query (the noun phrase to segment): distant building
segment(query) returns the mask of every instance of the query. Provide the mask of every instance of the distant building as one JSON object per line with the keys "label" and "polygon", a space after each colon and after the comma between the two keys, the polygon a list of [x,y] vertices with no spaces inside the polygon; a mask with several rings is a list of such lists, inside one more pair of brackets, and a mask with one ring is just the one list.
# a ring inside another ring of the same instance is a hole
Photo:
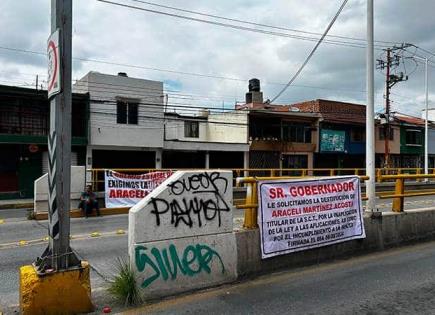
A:
{"label": "distant building", "polygon": [[316,113],[303,113],[291,106],[283,105],[268,104],[263,102],[263,96],[260,90],[260,83],[256,78],[249,81],[249,90],[246,96],[246,103],[241,105],[236,105],[236,110],[249,112],[249,167],[252,168],[313,168],[313,156],[317,148],[317,132],[320,115]]}
{"label": "distant building", "polygon": [[[49,104],[46,91],[18,87],[0,86],[0,198],[33,198],[34,189],[33,181],[48,171],[48,157],[47,138],[49,131]],[[85,94],[72,94],[72,138],[71,161],[72,165],[83,165],[85,161],[88,138],[88,121],[89,96]]]}
{"label": "distant building", "polygon": [[320,115],[320,121],[317,135],[319,145],[314,157],[314,168],[361,168],[365,167],[365,118],[366,107],[364,105],[319,99],[315,100],[292,104],[291,106],[305,113],[311,113]]}
{"label": "distant building", "polygon": [[94,72],[90,72],[75,83],[73,87],[74,91],[90,93],[90,117],[89,140],[86,156],[86,169],[95,168],[161,168],[161,155],[163,147],[164,116],[163,97],[163,82],[132,78],[123,73],[116,75],[111,75]]}
{"label": "distant building", "polygon": [[241,112],[236,112],[214,113],[204,110],[197,116],[168,113],[165,114],[165,133],[163,157],[163,168],[247,168],[247,155],[249,150],[248,139],[248,120],[247,113]]}
{"label": "distant building", "polygon": [[174,169],[183,168],[243,168],[245,164],[245,154],[248,150],[247,117],[244,113],[218,113],[199,110],[197,115],[189,115],[166,112],[164,103],[163,82],[153,81],[128,77],[125,73],[110,75],[95,72],[91,72],[74,84],[74,90],[90,93],[90,137],[87,152],[87,168],[170,168]]}

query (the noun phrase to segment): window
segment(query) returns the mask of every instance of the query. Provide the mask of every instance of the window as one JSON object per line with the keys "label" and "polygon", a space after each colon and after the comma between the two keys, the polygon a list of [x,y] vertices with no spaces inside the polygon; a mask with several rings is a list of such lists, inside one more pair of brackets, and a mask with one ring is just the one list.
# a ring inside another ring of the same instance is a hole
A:
{"label": "window", "polygon": [[[385,127],[380,127],[379,130],[379,140],[385,140]],[[394,129],[390,127],[390,129],[389,127],[390,133],[389,140],[392,141],[394,140]]]}
{"label": "window", "polygon": [[353,128],[351,131],[351,141],[354,142],[364,142],[365,140],[365,130],[362,128]]}
{"label": "window", "polygon": [[186,138],[199,138],[199,122],[197,121],[185,121],[184,124],[184,134]]}
{"label": "window", "polygon": [[301,143],[311,143],[311,128],[308,126],[301,124],[289,124],[283,126],[283,140],[285,141]]}
{"label": "window", "polygon": [[123,101],[118,101],[117,104],[117,123],[120,124],[138,124],[138,104],[136,103],[131,103]]}
{"label": "window", "polygon": [[420,130],[413,130],[409,129],[407,130],[406,131],[406,145],[422,145],[421,132]]}

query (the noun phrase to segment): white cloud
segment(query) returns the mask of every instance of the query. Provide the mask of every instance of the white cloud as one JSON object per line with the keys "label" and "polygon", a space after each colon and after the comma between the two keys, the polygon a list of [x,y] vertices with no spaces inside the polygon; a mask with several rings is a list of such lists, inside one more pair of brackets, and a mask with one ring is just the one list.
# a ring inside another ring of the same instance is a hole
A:
{"label": "white cloud", "polygon": [[[108,5],[92,0],[74,0],[73,51],[74,56],[172,70],[225,76],[244,80],[253,77],[261,79],[265,97],[272,98],[282,86],[274,83],[286,83],[303,61],[315,43],[248,32],[188,21]],[[365,49],[322,44],[307,67],[279,101],[286,103],[318,98],[324,98],[365,103],[365,73]],[[165,0],[164,4],[255,22],[321,33],[337,10],[342,1],[311,0],[307,1],[261,1],[243,0],[223,1]],[[435,4],[423,0],[403,2],[387,0],[375,3],[375,38],[388,41],[411,42],[435,52],[435,19],[431,18],[435,8]],[[1,0],[0,7],[0,46],[39,51],[44,51],[49,31],[49,1],[39,0]],[[91,70],[108,73],[127,72],[129,76],[166,81],[176,81],[185,94],[220,95],[225,102],[242,101],[247,88],[247,82],[198,77],[166,72],[74,61],[73,79],[79,78]],[[0,84],[10,81],[27,83],[34,81],[34,73],[45,74],[45,58],[40,56],[0,50]],[[407,82],[402,82],[393,88],[393,108],[400,111],[417,114],[423,106],[423,75],[420,66]],[[349,1],[330,33],[361,38],[365,37],[365,0]],[[376,108],[381,109],[383,104],[384,79],[382,73],[376,73]],[[221,106],[222,101],[218,99],[202,100],[197,98],[189,103]],[[323,87],[323,89],[300,87],[301,85]]]}

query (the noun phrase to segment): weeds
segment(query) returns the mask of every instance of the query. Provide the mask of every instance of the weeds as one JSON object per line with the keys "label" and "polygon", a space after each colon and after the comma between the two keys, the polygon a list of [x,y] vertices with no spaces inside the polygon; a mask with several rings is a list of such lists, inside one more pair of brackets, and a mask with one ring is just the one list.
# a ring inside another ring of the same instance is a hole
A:
{"label": "weeds", "polygon": [[134,272],[130,266],[129,262],[122,258],[118,258],[116,266],[117,273],[108,289],[109,293],[111,293],[115,298],[123,303],[127,306],[130,305],[135,305],[141,303],[140,293],[137,285]]}

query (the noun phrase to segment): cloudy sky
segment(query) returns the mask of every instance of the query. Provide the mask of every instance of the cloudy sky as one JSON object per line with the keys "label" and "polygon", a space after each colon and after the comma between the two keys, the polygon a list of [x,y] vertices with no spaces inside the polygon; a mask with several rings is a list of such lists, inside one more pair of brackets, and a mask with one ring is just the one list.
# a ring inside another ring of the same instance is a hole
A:
{"label": "cloudy sky", "polygon": [[[232,107],[235,101],[243,102],[249,78],[260,78],[265,98],[272,99],[297,70],[316,43],[310,40],[245,31],[150,13],[112,5],[92,0],[73,0],[73,57],[122,64],[124,66],[77,60],[73,61],[73,79],[79,79],[90,70],[113,74],[122,71],[133,77],[164,81],[170,100],[178,103],[177,97],[184,96],[186,102],[199,106]],[[50,0],[0,0],[0,84],[13,85],[34,85],[37,73],[42,80],[46,79],[46,57],[40,54],[13,51],[5,48],[44,53],[50,27]],[[346,38],[329,37],[333,41],[340,41],[339,45],[323,43],[305,69],[291,87],[276,102],[284,104],[319,98],[365,103],[365,49],[347,45],[364,43]],[[322,33],[340,6],[342,0],[223,0],[219,1],[179,0],[154,0],[156,3],[241,20],[308,32]],[[375,39],[379,41],[379,49],[395,43],[411,43],[435,53],[435,1],[419,0],[376,0],[375,5]],[[424,104],[424,66],[409,59],[397,70],[409,73],[409,81],[398,83],[392,90],[393,110],[419,116]],[[366,0],[350,0],[331,30],[330,35],[365,39]],[[254,26],[155,7],[130,0],[111,0],[116,2],[235,25],[318,39],[318,35]],[[378,70],[375,74],[376,84],[376,110],[383,109],[384,74]],[[429,68],[430,83],[430,99],[435,95],[435,66]],[[422,51],[411,47],[405,56],[410,56],[415,52],[421,56],[431,56]],[[382,50],[377,50],[374,57],[382,58]]]}

